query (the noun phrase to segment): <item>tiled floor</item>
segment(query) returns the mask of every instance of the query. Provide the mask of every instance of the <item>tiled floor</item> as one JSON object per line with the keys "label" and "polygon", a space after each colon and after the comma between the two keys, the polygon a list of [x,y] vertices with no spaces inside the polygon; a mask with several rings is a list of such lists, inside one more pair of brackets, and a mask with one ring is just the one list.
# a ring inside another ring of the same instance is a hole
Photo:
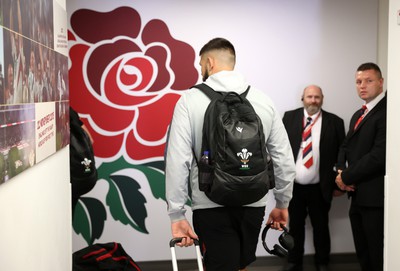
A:
{"label": "tiled floor", "polygon": [[[357,262],[355,255],[351,254],[336,254],[331,256],[331,260],[330,271],[359,271],[361,270]],[[252,265],[248,267],[248,271],[277,271],[283,266],[285,262],[281,259],[276,257],[259,257]],[[138,265],[141,267],[142,271],[172,271],[172,263],[168,261],[160,261],[158,262],[138,262]],[[194,260],[178,260],[178,267],[179,271],[194,271],[198,270],[197,266],[197,262]],[[312,261],[312,256],[306,256],[304,260],[304,271],[316,271]]]}

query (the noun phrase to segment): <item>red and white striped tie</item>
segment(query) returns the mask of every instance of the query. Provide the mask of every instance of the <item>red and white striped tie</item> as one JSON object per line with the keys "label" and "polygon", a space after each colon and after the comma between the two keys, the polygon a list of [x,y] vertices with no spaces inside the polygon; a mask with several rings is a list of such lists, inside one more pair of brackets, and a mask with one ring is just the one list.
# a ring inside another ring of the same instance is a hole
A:
{"label": "red and white striped tie", "polygon": [[311,133],[312,127],[311,123],[312,119],[313,118],[309,117],[307,118],[307,122],[303,131],[303,140],[305,148],[304,146],[303,150],[303,163],[306,168],[310,168],[313,164],[312,147],[312,140]]}

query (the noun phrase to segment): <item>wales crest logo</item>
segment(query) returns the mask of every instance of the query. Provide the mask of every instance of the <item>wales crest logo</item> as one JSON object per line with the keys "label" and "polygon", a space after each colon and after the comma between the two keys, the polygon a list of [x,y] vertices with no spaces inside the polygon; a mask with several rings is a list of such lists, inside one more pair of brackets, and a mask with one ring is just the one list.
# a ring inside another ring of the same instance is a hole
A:
{"label": "wales crest logo", "polygon": [[241,150],[242,151],[237,153],[237,156],[241,158],[240,160],[242,164],[241,165],[240,169],[243,170],[248,170],[250,169],[248,164],[249,160],[249,158],[252,156],[252,152],[250,152],[245,148],[244,148]]}

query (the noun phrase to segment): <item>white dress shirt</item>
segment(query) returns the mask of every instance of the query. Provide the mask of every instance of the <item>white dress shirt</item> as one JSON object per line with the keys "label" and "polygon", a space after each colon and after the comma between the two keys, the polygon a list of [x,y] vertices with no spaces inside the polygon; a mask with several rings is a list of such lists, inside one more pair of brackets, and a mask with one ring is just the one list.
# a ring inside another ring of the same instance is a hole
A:
{"label": "white dress shirt", "polygon": [[[313,163],[310,168],[306,168],[303,163],[302,154],[306,142],[302,141],[296,161],[296,177],[295,182],[301,184],[305,185],[310,184],[315,184],[319,182],[319,165],[320,161],[319,156],[319,147],[321,131],[322,120],[322,116],[321,111],[319,111],[311,116],[312,120],[311,124],[312,126],[311,134],[312,138],[312,145]],[[306,110],[304,109],[303,123],[306,123],[309,116]]]}

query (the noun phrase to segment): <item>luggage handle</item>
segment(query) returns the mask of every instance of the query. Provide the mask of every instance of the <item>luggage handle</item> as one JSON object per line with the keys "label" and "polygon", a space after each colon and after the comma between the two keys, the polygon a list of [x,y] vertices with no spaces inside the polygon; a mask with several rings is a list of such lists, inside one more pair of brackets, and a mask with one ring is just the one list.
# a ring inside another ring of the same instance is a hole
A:
{"label": "luggage handle", "polygon": [[[177,237],[179,238],[175,238],[171,239],[169,244],[170,246],[172,258],[173,271],[177,271],[178,270],[177,261],[175,250],[175,245],[183,240],[183,237]],[[198,240],[197,239],[193,239],[195,247],[196,253],[197,262],[199,270],[199,271],[203,271],[204,269],[203,270],[202,256],[200,250],[200,245]]]}

